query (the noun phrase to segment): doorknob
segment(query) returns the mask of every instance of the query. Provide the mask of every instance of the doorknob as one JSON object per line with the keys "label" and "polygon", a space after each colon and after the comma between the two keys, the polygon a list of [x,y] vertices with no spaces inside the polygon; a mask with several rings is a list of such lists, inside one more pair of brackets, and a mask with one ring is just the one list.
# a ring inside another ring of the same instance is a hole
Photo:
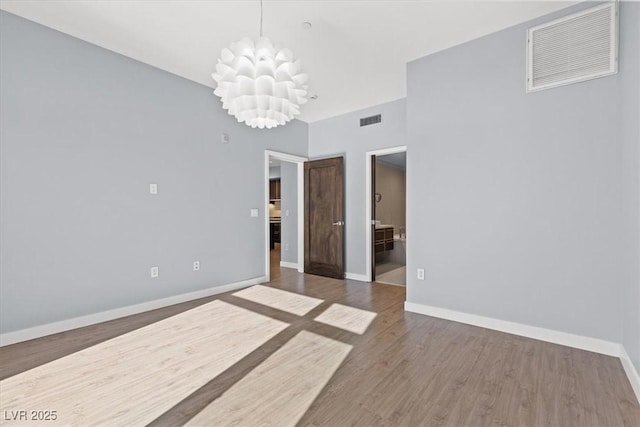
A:
{"label": "doorknob", "polygon": [[336,225],[340,226],[344,225],[344,221],[338,221],[336,222],[335,222],[331,225]]}

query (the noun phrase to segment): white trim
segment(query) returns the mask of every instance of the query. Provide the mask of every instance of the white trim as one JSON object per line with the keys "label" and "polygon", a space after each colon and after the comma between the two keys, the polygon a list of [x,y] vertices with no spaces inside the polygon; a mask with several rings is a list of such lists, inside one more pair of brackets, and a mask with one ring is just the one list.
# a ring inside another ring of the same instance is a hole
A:
{"label": "white trim", "polygon": [[621,345],[617,343],[589,337],[548,329],[492,318],[460,312],[452,310],[409,302],[405,302],[405,311],[417,313],[499,331],[553,343],[612,356],[620,357],[621,353]]}
{"label": "white trim", "polygon": [[373,236],[371,234],[371,223],[373,219],[371,216],[372,205],[371,207],[371,193],[372,189],[371,174],[371,158],[373,155],[378,156],[403,152],[407,152],[407,145],[375,150],[365,152],[365,158],[366,162],[365,169],[365,195],[366,199],[365,204],[366,215],[365,222],[366,226],[365,241],[365,248],[366,272],[364,281],[371,282],[372,280],[371,273],[373,260],[372,259],[371,249]]}
{"label": "white trim", "polygon": [[239,289],[265,282],[265,277],[262,276],[238,282],[173,296],[114,309],[46,324],[33,327],[12,332],[5,333],[0,335],[0,346],[4,346],[37,338],[74,329],[99,323],[156,309]]}
{"label": "white trim", "polygon": [[265,150],[264,179],[264,199],[263,208],[265,212],[264,217],[265,247],[265,272],[266,282],[270,281],[270,230],[268,210],[269,202],[269,161],[271,157],[278,160],[297,164],[297,189],[298,199],[297,203],[298,215],[298,234],[297,238],[298,242],[298,262],[296,267],[299,272],[304,272],[304,181],[304,163],[308,160],[307,158],[280,152],[269,150]]}
{"label": "white trim", "polygon": [[345,279],[366,282],[371,282],[369,281],[367,275],[345,272]]}
{"label": "white trim", "polygon": [[298,163],[297,172],[297,178],[298,184],[297,188],[298,210],[298,232],[298,256],[297,254],[298,265],[297,272],[304,273],[304,161]]}
{"label": "white trim", "polygon": [[303,163],[309,160],[305,157],[303,157],[286,153],[269,150],[265,150],[267,157],[271,156],[279,160],[294,163]]}
{"label": "white trim", "polygon": [[267,282],[270,281],[270,232],[269,209],[269,202],[270,200],[269,195],[270,188],[269,175],[270,155],[268,150],[265,150],[264,166],[265,170],[265,174],[263,179],[264,191],[264,201],[263,205],[264,215],[265,259],[265,277]]}
{"label": "white trim", "polygon": [[639,403],[640,403],[640,376],[637,371],[623,345],[621,349],[620,359],[626,374],[631,384],[633,390]]}
{"label": "white trim", "polygon": [[299,266],[298,263],[295,263],[282,261],[280,263],[280,267],[286,268],[295,269],[297,270]]}

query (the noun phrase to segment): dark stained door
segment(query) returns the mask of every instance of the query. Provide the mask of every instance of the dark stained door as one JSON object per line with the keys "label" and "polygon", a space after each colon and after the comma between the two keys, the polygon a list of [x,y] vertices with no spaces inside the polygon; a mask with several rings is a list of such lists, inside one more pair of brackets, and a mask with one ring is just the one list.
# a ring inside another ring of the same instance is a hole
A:
{"label": "dark stained door", "polygon": [[336,278],[344,279],[344,210],[343,189],[344,185],[343,170],[343,157],[304,162],[304,183],[305,191],[304,195],[305,241],[305,272],[318,275]]}

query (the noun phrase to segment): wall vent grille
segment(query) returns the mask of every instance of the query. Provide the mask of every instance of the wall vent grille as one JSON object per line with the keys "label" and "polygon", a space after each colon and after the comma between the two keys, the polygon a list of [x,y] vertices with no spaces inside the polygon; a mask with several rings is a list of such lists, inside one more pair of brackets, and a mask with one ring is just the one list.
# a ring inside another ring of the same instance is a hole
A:
{"label": "wall vent grille", "polygon": [[535,91],[597,78],[617,73],[618,51],[618,17],[617,2],[611,2],[528,29],[527,70],[527,92]]}
{"label": "wall vent grille", "polygon": [[381,123],[381,113],[377,115],[371,116],[363,118],[360,119],[360,127],[366,126],[374,124]]}

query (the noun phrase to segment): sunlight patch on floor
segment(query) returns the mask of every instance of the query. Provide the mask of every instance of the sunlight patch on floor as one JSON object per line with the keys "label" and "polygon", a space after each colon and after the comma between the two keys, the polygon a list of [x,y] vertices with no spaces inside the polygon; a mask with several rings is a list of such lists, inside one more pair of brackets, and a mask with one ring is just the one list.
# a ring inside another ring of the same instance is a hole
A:
{"label": "sunlight patch on floor", "polygon": [[306,331],[301,331],[247,375],[235,384],[220,397],[191,419],[186,425],[198,426],[295,426],[305,413],[349,353],[353,346]]}
{"label": "sunlight patch on floor", "polygon": [[260,285],[256,285],[237,292],[232,295],[260,304],[296,315],[303,316],[323,302],[323,300],[303,295],[277,289]]}
{"label": "sunlight patch on floor", "polygon": [[339,328],[351,332],[359,334],[363,334],[377,315],[376,313],[352,307],[339,304],[332,304],[330,307],[314,319],[315,321]]}
{"label": "sunlight patch on floor", "polygon": [[[32,421],[38,425],[146,425],[239,361],[286,328],[288,324],[221,301],[216,300],[37,367],[0,381],[0,409],[2,413],[20,410],[57,410],[56,421]],[[11,421],[3,420],[3,425],[11,425]],[[16,421],[20,426],[28,423]]]}

